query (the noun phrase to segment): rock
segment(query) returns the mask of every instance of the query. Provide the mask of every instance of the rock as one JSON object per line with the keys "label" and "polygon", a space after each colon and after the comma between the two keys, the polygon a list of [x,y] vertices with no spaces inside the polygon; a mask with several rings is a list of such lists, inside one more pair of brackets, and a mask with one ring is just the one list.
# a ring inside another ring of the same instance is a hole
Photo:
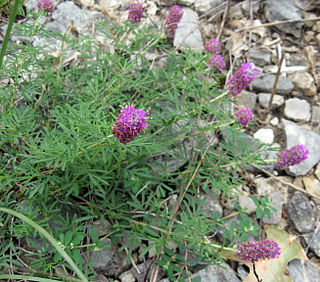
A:
{"label": "rock", "polygon": [[288,217],[293,223],[296,229],[301,233],[309,232],[313,230],[315,221],[315,217],[312,208],[308,199],[302,192],[295,192],[293,196],[290,200],[285,206]]}
{"label": "rock", "polygon": [[178,0],[176,1],[178,5],[189,6],[193,5],[196,1],[197,0]]}
{"label": "rock", "polygon": [[131,271],[127,271],[123,273],[118,277],[121,279],[121,282],[135,282],[136,280],[135,281],[135,276],[133,275]]}
{"label": "rock", "polygon": [[317,165],[314,173],[318,180],[320,180],[320,163],[317,164],[319,165]]}
{"label": "rock", "polygon": [[205,200],[202,206],[202,210],[206,210],[205,213],[206,214],[211,215],[216,212],[219,212],[221,216],[223,210],[220,204],[219,199],[219,195],[212,192],[210,192],[204,195],[200,195],[200,197],[199,197],[201,200],[205,198]]}
{"label": "rock", "polygon": [[[267,195],[267,197],[270,193],[279,192],[281,193],[283,201],[283,203],[286,203],[288,198],[288,190],[287,186],[281,183],[275,179],[271,177],[269,178],[259,177],[261,178],[256,178],[255,177],[254,182],[256,185],[256,191],[258,195],[263,196]],[[282,181],[290,183],[292,182],[292,178],[288,176],[280,176],[282,177],[278,177],[278,179],[282,180]]]}
{"label": "rock", "polygon": [[269,52],[261,50],[256,49],[252,49],[249,51],[249,55],[252,62],[256,65],[262,67],[271,63],[271,55]]}
{"label": "rock", "polygon": [[315,264],[308,260],[294,259],[290,261],[289,260],[288,267],[289,274],[293,282],[303,282],[305,281],[320,282],[320,276],[315,265]]}
{"label": "rock", "polygon": [[255,93],[247,91],[242,91],[241,95],[239,95],[235,98],[237,105],[242,106],[246,108],[249,107],[250,109],[254,109],[256,105],[257,96]]}
{"label": "rock", "polygon": [[278,224],[280,221],[282,217],[282,207],[284,203],[284,201],[283,197],[280,192],[273,192],[268,195],[268,199],[272,201],[272,202],[271,206],[277,210],[275,211],[274,211],[270,209],[270,213],[271,217],[269,219],[265,213],[262,218],[262,222],[265,224]]}
{"label": "rock", "polygon": [[272,129],[268,128],[261,128],[254,134],[254,138],[260,140],[261,143],[270,144],[272,144],[274,140],[274,134]]}
{"label": "rock", "polygon": [[299,126],[294,123],[284,119],[282,119],[282,123],[286,136],[286,148],[290,148],[295,145],[299,144],[303,144],[308,148],[309,152],[308,158],[302,162],[294,166],[289,167],[287,171],[289,173],[296,176],[302,175],[306,175],[313,167],[315,165],[319,162],[320,158],[319,143],[320,145],[320,136],[312,131],[303,128]]}
{"label": "rock", "polygon": [[[260,106],[264,108],[268,108],[269,107],[270,97],[271,99],[271,94],[269,93],[259,93],[258,95],[258,99]],[[271,108],[273,109],[281,106],[284,104],[284,100],[283,96],[275,94],[273,98]]]}
{"label": "rock", "polygon": [[210,266],[206,269],[201,270],[198,272],[193,274],[190,278],[190,280],[196,279],[196,277],[200,277],[201,279],[200,281],[221,282],[240,282],[232,268],[227,264],[223,262],[220,267],[214,264],[208,265]]}
{"label": "rock", "polygon": [[270,124],[273,126],[277,126],[279,123],[279,119],[276,117],[275,117],[270,120]]}
{"label": "rock", "polygon": [[257,207],[253,200],[248,196],[244,194],[242,195],[240,195],[238,199],[239,199],[239,202],[240,206],[246,208],[246,209],[245,213],[249,215],[255,212]]}
{"label": "rock", "polygon": [[320,50],[320,33],[318,34],[317,34],[315,38],[316,42],[317,45]]}
{"label": "rock", "polygon": [[[253,89],[259,92],[262,92],[271,93],[272,90],[274,85],[276,75],[272,74],[268,74],[261,77],[256,78],[252,83],[252,85]],[[294,88],[293,84],[290,80],[286,79],[280,77],[277,84],[276,93],[281,94],[290,94]]]}
{"label": "rock", "polygon": [[320,107],[318,106],[312,106],[312,110],[311,121],[314,122],[320,123]]}
{"label": "rock", "polygon": [[[202,14],[206,13],[207,12],[212,9],[217,7],[223,3],[223,0],[196,0],[194,6],[197,13]],[[225,8],[222,5],[221,9]]]}
{"label": "rock", "polygon": [[[241,7],[244,13],[248,16],[249,16],[250,6],[250,2],[248,1],[243,1],[241,5]],[[257,14],[259,11],[260,7],[260,3],[258,2],[253,2],[251,3],[252,5],[252,10],[253,14]]]}
{"label": "rock", "polygon": [[186,8],[182,10],[184,11],[183,16],[179,24],[175,34],[174,41],[174,45],[175,47],[184,48],[184,44],[185,45],[194,50],[202,51],[204,48],[203,42],[201,34],[199,27],[199,22],[197,14],[192,10],[188,8]]}
{"label": "rock", "polygon": [[315,85],[313,77],[307,72],[296,72],[291,78],[292,81],[296,87],[300,90],[307,96],[312,96],[316,95],[317,91],[316,85]]}
{"label": "rock", "polygon": [[319,257],[320,257],[320,224],[318,223],[317,227],[312,237],[312,239],[310,243],[309,241],[309,246],[312,251]]}
{"label": "rock", "polygon": [[295,98],[291,98],[286,101],[285,105],[284,114],[286,118],[291,119],[295,121],[302,121],[307,122],[310,120],[311,116],[311,109],[310,104],[306,101],[301,99]]}
{"label": "rock", "polygon": [[[310,176],[306,176],[302,178],[302,181],[306,190],[307,191],[316,195],[320,197],[320,183],[318,179],[314,176],[312,175]],[[320,200],[316,198],[313,198],[314,201],[319,204],[320,202]]]}
{"label": "rock", "polygon": [[[299,9],[288,0],[267,0],[265,7],[265,16],[267,20],[271,23],[279,21],[288,20],[298,20],[302,19]],[[278,25],[274,26],[285,33],[291,34],[298,38],[300,37],[301,31],[303,24],[302,22],[294,22],[290,23]]]}

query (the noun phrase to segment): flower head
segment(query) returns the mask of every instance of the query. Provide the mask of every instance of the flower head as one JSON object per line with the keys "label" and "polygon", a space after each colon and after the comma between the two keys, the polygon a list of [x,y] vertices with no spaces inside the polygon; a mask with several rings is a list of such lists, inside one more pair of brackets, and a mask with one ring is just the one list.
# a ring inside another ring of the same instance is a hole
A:
{"label": "flower head", "polygon": [[142,4],[140,3],[131,3],[130,6],[129,10],[128,19],[131,23],[138,22],[142,21],[141,20],[142,15],[143,11]]}
{"label": "flower head", "polygon": [[301,144],[300,145],[296,145],[277,154],[277,160],[276,167],[280,169],[286,168],[290,166],[295,165],[307,159],[308,157],[309,152],[306,146],[305,146]]}
{"label": "flower head", "polygon": [[38,4],[37,5],[39,9],[43,9],[46,13],[48,15],[53,12],[54,8],[53,2],[50,0],[39,0]]}
{"label": "flower head", "polygon": [[118,115],[116,123],[112,126],[112,131],[115,137],[118,138],[118,142],[125,144],[132,141],[132,140],[144,130],[148,127],[146,122],[149,118],[148,111],[144,111],[143,109],[137,109],[132,105],[129,104],[121,107],[122,109],[121,113]]}
{"label": "flower head", "polygon": [[221,55],[216,55],[212,57],[209,60],[209,66],[213,68],[217,68],[217,70],[222,71],[222,70],[225,66],[226,65]]}
{"label": "flower head", "polygon": [[235,97],[236,96],[244,89],[251,84],[251,82],[255,79],[255,75],[258,75],[258,71],[257,70],[253,68],[252,64],[249,62],[245,63],[243,63],[240,68],[231,78],[226,84],[226,86],[230,93],[233,93]]}
{"label": "flower head", "polygon": [[183,15],[183,11],[182,8],[177,5],[176,5],[174,6],[173,6],[169,13],[169,14],[165,22],[165,28],[170,35],[173,36],[174,36],[176,30],[181,19]]}
{"label": "flower head", "polygon": [[251,122],[253,118],[253,115],[249,107],[247,108],[241,108],[235,112],[235,115],[238,120],[238,123],[244,126],[248,126],[246,125]]}
{"label": "flower head", "polygon": [[211,39],[206,43],[205,48],[205,50],[213,54],[213,55],[217,55],[219,53],[221,46],[220,42],[216,39]]}
{"label": "flower head", "polygon": [[268,240],[260,241],[253,241],[245,242],[240,244],[237,249],[236,254],[241,260],[254,262],[260,260],[270,259],[277,258],[280,254],[280,249],[278,246],[278,244],[271,239],[266,239]]}

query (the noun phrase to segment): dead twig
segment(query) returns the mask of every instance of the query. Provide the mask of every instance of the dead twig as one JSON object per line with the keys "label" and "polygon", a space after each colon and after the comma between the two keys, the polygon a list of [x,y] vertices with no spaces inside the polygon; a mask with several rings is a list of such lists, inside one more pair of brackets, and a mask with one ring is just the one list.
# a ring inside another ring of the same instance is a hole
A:
{"label": "dead twig", "polygon": [[231,0],[227,0],[227,5],[226,5],[222,21],[220,27],[219,32],[217,36],[217,39],[219,42],[223,31],[226,19],[228,16],[230,9],[231,4]]}

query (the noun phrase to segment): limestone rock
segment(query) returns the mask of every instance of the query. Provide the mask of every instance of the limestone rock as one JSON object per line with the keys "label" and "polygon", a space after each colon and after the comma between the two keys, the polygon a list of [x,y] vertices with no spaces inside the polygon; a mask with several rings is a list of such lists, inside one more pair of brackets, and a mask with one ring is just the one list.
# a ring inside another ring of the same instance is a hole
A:
{"label": "limestone rock", "polygon": [[292,81],[296,87],[300,90],[307,96],[312,96],[316,95],[317,91],[316,85],[315,85],[313,77],[307,72],[296,72],[291,78]]}
{"label": "limestone rock", "polygon": [[291,119],[295,121],[302,121],[307,122],[310,120],[311,116],[311,109],[310,104],[306,101],[301,99],[295,98],[291,98],[293,99],[288,99],[285,104],[284,115],[289,119]]}

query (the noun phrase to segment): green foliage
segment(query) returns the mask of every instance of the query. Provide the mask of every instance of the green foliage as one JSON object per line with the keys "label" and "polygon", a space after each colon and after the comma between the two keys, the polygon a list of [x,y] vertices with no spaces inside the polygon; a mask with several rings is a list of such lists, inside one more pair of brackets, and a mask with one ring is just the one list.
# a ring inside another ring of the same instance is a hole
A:
{"label": "green foliage", "polygon": [[262,218],[262,217],[264,213],[266,214],[268,218],[271,218],[270,210],[276,211],[276,209],[272,207],[272,201],[267,198],[269,197],[265,196],[263,197],[258,198],[256,197],[252,197],[252,198],[254,202],[257,206],[256,213],[256,215],[258,219]]}
{"label": "green foliage", "polygon": [[[34,25],[22,24],[14,32],[29,36],[29,44],[10,46],[1,77],[0,102],[2,110],[0,114],[1,153],[0,195],[3,207],[19,210],[38,224],[32,228],[0,212],[0,263],[5,266],[0,271],[8,271],[9,261],[23,268],[17,257],[25,254],[23,249],[15,247],[22,239],[27,237],[31,245],[37,248],[39,252],[29,254],[30,267],[51,278],[55,277],[54,269],[59,264],[67,274],[74,270],[64,259],[61,252],[56,252],[57,248],[70,257],[87,277],[92,278],[93,274],[90,263],[84,264],[82,253],[111,247],[102,239],[109,237],[113,244],[121,242],[120,250],[128,250],[128,260],[136,245],[141,247],[140,259],[147,255],[152,246],[157,250],[157,263],[166,270],[171,280],[182,280],[188,275],[184,266],[193,266],[199,263],[210,263],[224,260],[220,250],[232,245],[239,238],[245,242],[248,233],[256,235],[257,228],[240,209],[240,224],[232,223],[228,228],[219,212],[213,213],[204,209],[204,199],[199,198],[199,193],[216,193],[221,199],[228,200],[236,195],[238,187],[244,183],[243,176],[240,172],[245,164],[260,163],[262,146],[256,147],[246,139],[229,111],[232,97],[223,94],[211,69],[207,67],[208,56],[188,49],[176,52],[155,25],[141,27],[127,24],[108,26],[101,24],[92,38],[75,39],[43,31],[36,18]],[[150,107],[149,129],[124,146],[112,136],[112,127],[120,110],[118,106],[132,103],[138,108],[146,109]],[[103,238],[92,226],[92,222],[98,219],[108,221],[111,226]],[[30,43],[36,34],[50,42],[42,48],[35,48]],[[216,233],[224,234],[221,247],[212,244],[205,239],[211,236],[216,240]],[[47,244],[40,227],[49,232],[56,243]],[[258,207],[267,213],[269,209],[268,201],[261,198]],[[47,53],[50,46],[56,52],[56,57]],[[184,190],[185,195],[175,215],[178,203]],[[21,203],[26,203],[30,209],[21,209]],[[68,210],[67,216],[60,213],[64,207]],[[56,39],[64,43],[57,46],[53,44]],[[177,252],[169,248],[169,243],[174,245]],[[52,223],[64,222],[57,227]],[[192,254],[185,259],[186,252]],[[219,144],[212,142],[216,138]]]}

